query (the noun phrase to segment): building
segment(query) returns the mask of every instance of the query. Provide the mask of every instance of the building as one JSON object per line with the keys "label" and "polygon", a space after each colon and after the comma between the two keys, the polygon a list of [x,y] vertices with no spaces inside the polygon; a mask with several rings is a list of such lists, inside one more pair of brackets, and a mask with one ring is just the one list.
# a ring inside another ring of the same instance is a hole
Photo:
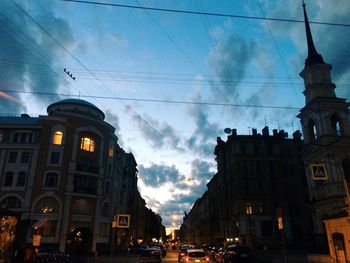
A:
{"label": "building", "polygon": [[[232,242],[246,243],[255,248],[261,248],[265,246],[272,248],[280,248],[284,240],[289,247],[311,247],[314,241],[311,211],[308,201],[308,191],[304,167],[301,157],[303,143],[300,132],[296,131],[290,139],[284,131],[274,130],[271,136],[266,126],[260,135],[255,128],[252,135],[238,135],[234,128],[225,142],[218,138],[215,150],[217,165],[217,173],[207,185],[208,191],[195,204],[188,215],[184,219],[185,224],[182,229],[188,231],[187,237],[191,240],[191,235],[195,237],[194,241],[198,243],[217,244],[223,245]],[[283,226],[277,224],[280,216]]]}
{"label": "building", "polygon": [[[48,116],[31,117],[24,113],[19,117],[0,117],[0,206],[21,213],[21,220],[29,221],[25,243],[32,243],[34,237],[40,237],[40,247],[50,246],[62,252],[107,253],[120,249],[127,249],[130,241],[137,238],[145,238],[148,234],[145,221],[157,222],[158,235],[161,236],[161,219],[147,208],[137,188],[137,164],[133,155],[119,147],[114,127],[105,121],[104,113],[94,105],[84,100],[66,99],[49,105],[47,109]],[[112,222],[116,222],[118,214],[128,215],[130,220],[124,228],[112,228]]]}
{"label": "building", "polygon": [[325,251],[329,248],[330,256],[337,262],[348,262],[350,258],[350,248],[348,240],[350,240],[349,205],[350,161],[349,157],[350,149],[350,126],[349,103],[344,99],[337,97],[335,93],[336,86],[332,83],[331,72],[332,66],[324,62],[323,58],[317,51],[314,44],[304,3],[303,7],[304,11],[308,55],[305,61],[305,66],[300,75],[304,80],[305,105],[300,111],[298,117],[301,121],[305,143],[303,158],[305,162],[310,196],[314,212],[315,230],[319,247]]}

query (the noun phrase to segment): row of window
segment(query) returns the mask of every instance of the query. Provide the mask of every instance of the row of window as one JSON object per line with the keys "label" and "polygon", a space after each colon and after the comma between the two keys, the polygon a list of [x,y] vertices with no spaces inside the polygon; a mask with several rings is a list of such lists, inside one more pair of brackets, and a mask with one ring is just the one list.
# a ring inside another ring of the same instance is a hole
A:
{"label": "row of window", "polygon": [[[29,143],[33,143],[34,141],[34,133],[32,132],[15,132],[12,134],[11,141],[13,143],[22,143],[20,144]],[[94,152],[95,150],[95,142],[92,138],[84,136],[80,138],[80,149],[86,151],[90,152]],[[63,140],[64,134],[62,130],[55,130],[53,133],[52,137],[51,142],[53,145],[61,145],[63,144]],[[113,146],[108,147],[108,155],[109,157],[113,157]],[[4,131],[0,131],[0,143],[3,142],[4,138]]]}
{"label": "row of window", "polygon": [[[55,198],[51,197],[45,197],[40,199],[35,206],[34,211],[35,213],[46,214],[55,214],[59,213],[59,206],[58,202]],[[72,214],[87,215],[92,215],[95,213],[94,209],[95,209],[94,205],[84,198],[80,198],[73,201],[72,206]],[[1,208],[18,209],[22,208],[22,205],[20,199],[14,196],[10,196],[2,200],[0,204]],[[110,205],[108,203],[104,203],[102,207],[101,206],[101,211],[100,215],[105,217],[109,217],[112,213]]]}

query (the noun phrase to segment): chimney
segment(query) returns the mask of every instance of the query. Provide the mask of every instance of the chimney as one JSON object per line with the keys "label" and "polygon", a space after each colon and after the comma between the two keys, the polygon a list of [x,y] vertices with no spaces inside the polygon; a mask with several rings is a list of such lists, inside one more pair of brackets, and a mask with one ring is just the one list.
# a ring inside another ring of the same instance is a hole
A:
{"label": "chimney", "polygon": [[253,136],[257,136],[257,129],[256,128],[252,128],[252,134]]}
{"label": "chimney", "polygon": [[236,136],[237,134],[237,129],[232,129],[232,133],[231,134],[232,136]]}
{"label": "chimney", "polygon": [[264,136],[269,136],[269,130],[268,126],[265,126],[262,130],[263,137]]}

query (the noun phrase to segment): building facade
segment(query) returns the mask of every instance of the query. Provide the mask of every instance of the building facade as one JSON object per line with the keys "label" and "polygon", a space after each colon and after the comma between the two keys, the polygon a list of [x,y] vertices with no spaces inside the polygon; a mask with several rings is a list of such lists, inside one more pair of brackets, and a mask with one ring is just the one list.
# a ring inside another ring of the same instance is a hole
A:
{"label": "building facade", "polygon": [[[313,245],[314,241],[312,217],[310,206],[308,202],[308,191],[304,167],[301,157],[303,142],[300,131],[296,131],[290,139],[284,131],[274,130],[272,136],[269,132],[268,127],[265,127],[260,135],[255,128],[252,135],[237,135],[236,130],[233,129],[226,142],[218,138],[215,150],[217,165],[217,173],[207,185],[209,189],[198,202],[202,205],[195,205],[184,219],[186,223],[182,228],[188,232],[188,237],[199,231],[195,241],[202,243],[223,245],[229,242],[247,243],[254,248],[260,248],[264,247],[275,248],[281,247],[283,239],[291,247],[307,248]],[[283,226],[278,225],[279,216],[282,220]],[[205,204],[206,209],[199,209]],[[202,213],[207,209],[208,213]],[[207,218],[202,218],[205,214]],[[197,231],[192,231],[193,227]]]}
{"label": "building facade", "polygon": [[[47,109],[48,116],[31,117],[25,114],[20,117],[0,117],[0,203],[2,208],[6,208],[21,213],[21,219],[29,221],[25,243],[32,243],[34,236],[41,236],[40,246],[50,246],[62,252],[107,253],[120,249],[127,249],[129,241],[136,238],[145,238],[147,231],[145,223],[148,216],[157,218],[159,239],[161,232],[161,220],[153,213],[146,213],[148,209],[137,188],[137,164],[133,155],[124,151],[118,144],[118,139],[114,133],[116,129],[104,120],[104,113],[94,105],[84,100],[66,99],[49,105]],[[130,215],[129,228],[112,228],[112,224],[118,214]]]}

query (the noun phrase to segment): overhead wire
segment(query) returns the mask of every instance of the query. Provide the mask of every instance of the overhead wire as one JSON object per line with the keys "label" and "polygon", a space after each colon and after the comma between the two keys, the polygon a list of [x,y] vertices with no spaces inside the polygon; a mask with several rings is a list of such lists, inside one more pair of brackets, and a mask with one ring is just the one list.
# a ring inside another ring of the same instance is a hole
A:
{"label": "overhead wire", "polygon": [[[265,20],[283,22],[304,23],[304,20],[288,19],[264,17],[255,16],[237,15],[220,13],[204,12],[185,10],[178,10],[174,9],[160,8],[141,6],[130,5],[110,3],[104,2],[89,1],[79,0],[58,0],[61,1],[75,3],[84,4],[104,6],[116,7],[132,9],[140,9],[152,11],[179,13],[195,15],[199,15],[212,16],[220,17],[237,18],[244,19],[261,20]],[[327,22],[309,21],[309,23],[323,25],[331,26],[350,27],[350,24],[340,23]]]}

